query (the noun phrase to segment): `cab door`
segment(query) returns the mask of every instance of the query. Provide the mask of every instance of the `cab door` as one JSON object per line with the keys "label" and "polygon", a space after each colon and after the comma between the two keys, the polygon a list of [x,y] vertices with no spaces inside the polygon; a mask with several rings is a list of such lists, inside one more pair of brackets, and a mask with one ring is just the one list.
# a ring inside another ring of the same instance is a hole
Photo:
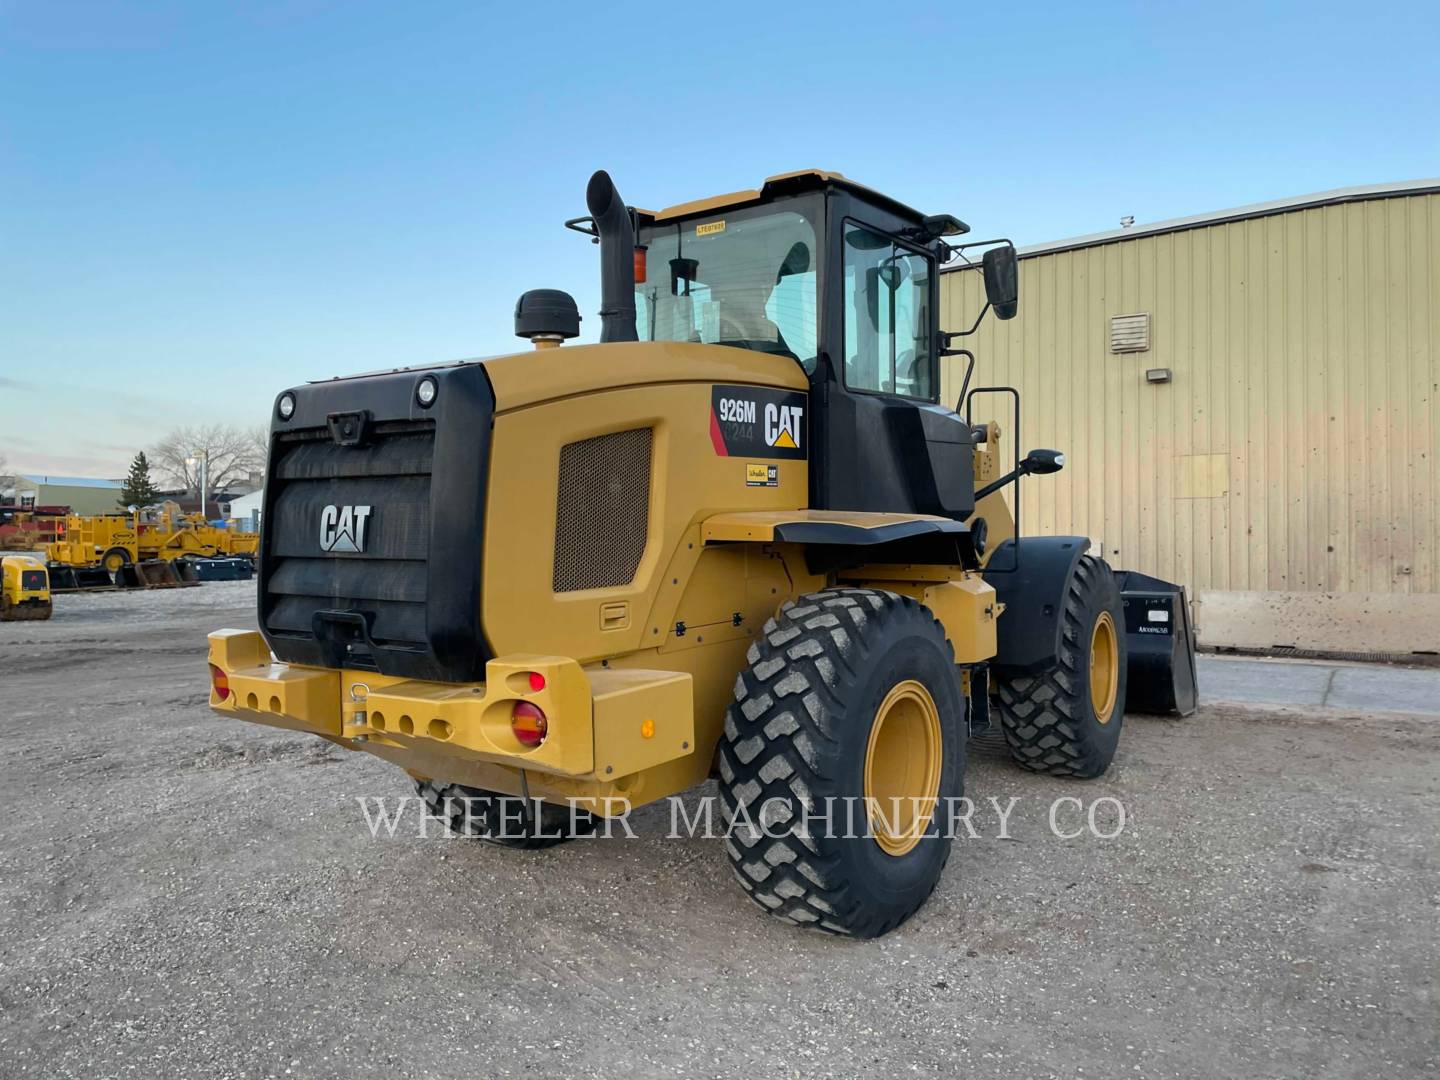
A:
{"label": "cab door", "polygon": [[832,236],[840,257],[832,261],[828,294],[832,313],[826,321],[828,362],[817,368],[817,436],[822,458],[815,470],[814,505],[826,509],[924,513],[961,518],[973,511],[973,439],[968,426],[950,409],[938,404],[937,324],[938,286],[934,254],[880,228],[845,216]]}

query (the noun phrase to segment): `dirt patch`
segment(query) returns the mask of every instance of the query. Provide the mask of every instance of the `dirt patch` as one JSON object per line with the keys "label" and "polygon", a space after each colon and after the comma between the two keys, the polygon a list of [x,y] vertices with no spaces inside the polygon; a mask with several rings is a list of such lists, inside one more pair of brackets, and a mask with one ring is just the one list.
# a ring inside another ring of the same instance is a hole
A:
{"label": "dirt patch", "polygon": [[[375,758],[286,732],[219,718],[206,707],[205,633],[220,626],[253,627],[253,585],[237,583],[137,596],[60,597],[52,624],[0,624],[0,1077],[179,1076],[344,1078],[530,1076],[958,1077],[1421,1077],[1435,1073],[1436,848],[1440,827],[1440,726],[1416,720],[1207,708],[1185,722],[1129,716],[1113,770],[1093,783],[1060,782],[1018,771],[998,735],[975,740],[966,777],[979,836],[958,842],[934,896],[912,921],[879,942],[838,941],[768,921],[731,880],[721,840],[667,838],[665,807],[642,810],[635,839],[592,839],[527,854],[421,832],[413,814],[393,836],[371,834],[358,800],[410,796],[406,775]],[[1111,841],[1070,835],[1086,818],[1060,799],[1119,801],[1127,827]],[[1005,837],[988,806],[1016,799]]]}

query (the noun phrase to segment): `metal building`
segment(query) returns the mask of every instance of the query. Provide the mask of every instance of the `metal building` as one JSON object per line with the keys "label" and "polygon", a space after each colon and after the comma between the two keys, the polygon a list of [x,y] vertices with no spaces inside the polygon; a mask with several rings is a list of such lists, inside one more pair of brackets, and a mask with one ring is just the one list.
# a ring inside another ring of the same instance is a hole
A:
{"label": "metal building", "polygon": [[[1020,249],[1020,314],[1008,323],[987,318],[968,343],[978,356],[975,384],[1012,384],[1021,390],[1023,442],[1067,451],[1065,472],[1026,483],[1021,508],[1027,533],[1088,533],[1114,565],[1181,582],[1191,590],[1202,644],[1388,652],[1440,651],[1440,288],[1440,183],[1439,179],[1339,190]],[[983,305],[983,283],[975,270],[956,270],[942,276],[942,326],[966,328]],[[947,401],[958,395],[964,366],[952,357],[942,377]],[[976,419],[1006,419],[1002,398],[977,403]]]}
{"label": "metal building", "polygon": [[83,477],[62,477],[33,474],[16,475],[0,494],[0,501],[11,502],[18,507],[51,506],[68,506],[75,513],[85,515],[117,512],[122,486],[121,481]]}

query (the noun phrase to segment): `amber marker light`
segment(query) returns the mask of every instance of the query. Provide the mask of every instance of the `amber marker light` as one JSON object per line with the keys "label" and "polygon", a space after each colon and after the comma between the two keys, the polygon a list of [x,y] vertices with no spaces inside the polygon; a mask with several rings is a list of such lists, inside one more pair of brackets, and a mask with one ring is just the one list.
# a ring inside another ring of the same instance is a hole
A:
{"label": "amber marker light", "polygon": [[547,736],[548,723],[544,712],[531,702],[519,701],[513,706],[511,722],[512,732],[523,747],[532,749],[540,746]]}

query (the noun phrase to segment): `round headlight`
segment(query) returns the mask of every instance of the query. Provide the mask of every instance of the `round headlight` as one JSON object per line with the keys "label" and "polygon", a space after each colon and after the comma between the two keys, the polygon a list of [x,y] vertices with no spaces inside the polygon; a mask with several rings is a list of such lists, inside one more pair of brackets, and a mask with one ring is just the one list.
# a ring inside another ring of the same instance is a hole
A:
{"label": "round headlight", "polygon": [[293,415],[295,411],[296,403],[293,393],[287,392],[279,397],[278,406],[278,413],[281,419],[288,421]]}
{"label": "round headlight", "polygon": [[423,407],[429,408],[436,399],[438,392],[438,386],[434,378],[426,377],[417,384],[416,397],[419,404]]}

